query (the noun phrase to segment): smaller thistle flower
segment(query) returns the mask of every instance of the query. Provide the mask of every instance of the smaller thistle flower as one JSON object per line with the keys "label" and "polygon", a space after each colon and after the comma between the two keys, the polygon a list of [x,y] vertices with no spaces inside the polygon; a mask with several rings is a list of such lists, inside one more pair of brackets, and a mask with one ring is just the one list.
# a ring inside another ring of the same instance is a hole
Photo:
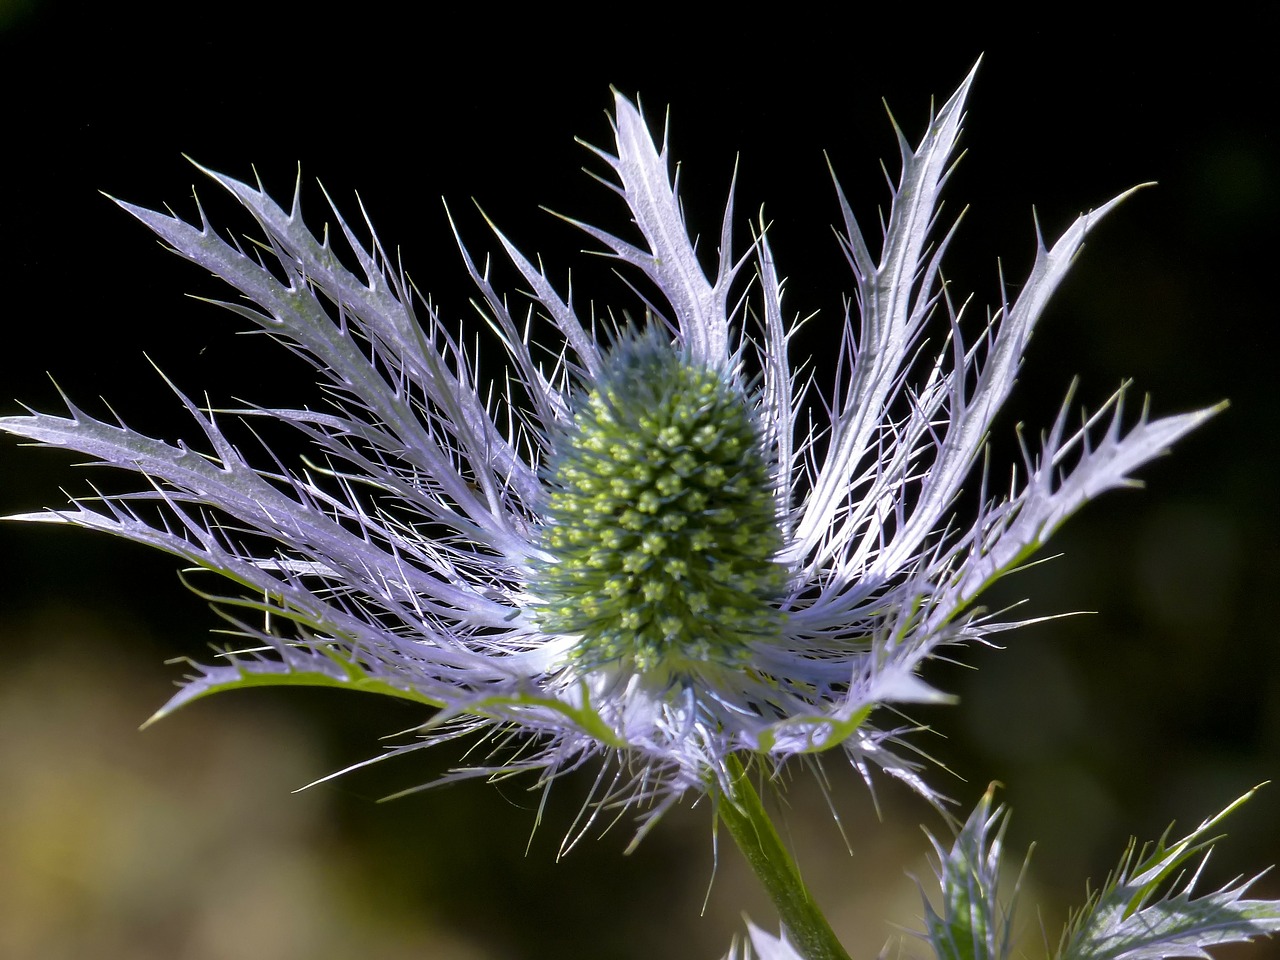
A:
{"label": "smaller thistle flower", "polygon": [[[1033,327],[1089,231],[1121,198],[1077,219],[1051,247],[1042,241],[1022,289],[967,340],[939,274],[954,228],[931,243],[972,73],[912,147],[899,132],[903,163],[877,259],[837,187],[859,314],[845,313],[835,342],[842,373],[811,412],[790,359],[781,285],[763,225],[745,256],[734,258],[732,202],[725,210],[714,277],[704,272],[684,222],[665,146],[658,148],[636,104],[618,94],[613,121],[617,152],[593,151],[611,168],[642,243],[576,223],[654,287],[644,330],[617,330],[606,348],[549,278],[495,229],[495,237],[533,297],[523,318],[461,243],[463,262],[480,294],[479,311],[507,356],[506,389],[495,404],[454,326],[421,301],[372,233],[366,244],[332,207],[358,274],[303,224],[298,190],[288,211],[256,187],[204,170],[253,216],[266,238],[251,255],[199,223],[121,203],[179,254],[227,281],[247,300],[226,305],[311,362],[331,407],[238,411],[292,425],[314,447],[305,468],[254,466],[223,432],[216,415],[179,396],[206,438],[206,454],[95,419],[69,403],[68,418],[39,414],[0,420],[0,429],[143,475],[146,489],[20,519],[71,523],[149,544],[237,583],[225,607],[269,613],[267,624],[232,618],[250,645],[201,668],[158,715],[213,692],[247,686],[314,684],[390,694],[437,708],[406,752],[460,735],[489,737],[493,756],[456,776],[535,771],[547,781],[596,757],[606,762],[591,802],[646,805],[649,824],[684,792],[728,785],[742,753],[775,766],[798,754],[841,749],[865,778],[876,766],[937,801],[899,727],[876,727],[877,707],[942,698],[918,674],[938,649],[1010,627],[981,616],[975,604],[983,590],[1038,549],[1065,518],[1102,490],[1130,484],[1133,471],[1212,415],[1211,409],[1121,427],[1121,396],[1069,432],[1067,404],[1005,497],[980,490],[978,515],[966,525],[949,515],[1010,389]],[[527,332],[534,315],[550,320],[561,342],[534,349]],[[948,336],[931,355],[924,329],[941,312]]]}
{"label": "smaller thistle flower", "polygon": [[[1164,960],[1175,957],[1208,958],[1207,948],[1250,941],[1280,932],[1280,900],[1251,899],[1245,896],[1262,875],[1236,879],[1209,893],[1198,890],[1204,864],[1223,834],[1217,832],[1225,818],[1252,798],[1255,788],[1178,840],[1170,839],[1173,824],[1157,841],[1140,846],[1132,838],[1119,864],[1100,886],[1093,885],[1083,908],[1073,911],[1051,960]],[[1013,932],[1021,885],[1030,861],[1029,853],[1011,889],[1002,890],[1005,834],[1009,819],[1007,807],[993,807],[994,784],[971,812],[949,848],[927,833],[934,848],[937,890],[933,901],[920,883],[925,929],[916,934],[928,944],[936,960],[1008,960],[1015,953]],[[804,960],[805,955],[790,942],[785,929],[777,938],[749,922],[747,942],[734,944],[724,960]]]}

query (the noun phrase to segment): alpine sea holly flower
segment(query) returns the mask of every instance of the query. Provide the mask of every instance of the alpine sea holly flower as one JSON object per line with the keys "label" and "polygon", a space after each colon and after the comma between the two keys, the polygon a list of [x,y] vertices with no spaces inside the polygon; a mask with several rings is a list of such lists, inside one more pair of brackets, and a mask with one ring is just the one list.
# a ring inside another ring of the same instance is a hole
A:
{"label": "alpine sea holly flower", "polygon": [[[244,591],[222,599],[247,644],[197,671],[159,714],[210,693],[244,686],[313,684],[392,694],[437,708],[404,752],[468,733],[488,738],[494,752],[460,776],[534,770],[548,782],[596,757],[605,761],[592,801],[645,804],[653,817],[686,791],[724,789],[743,754],[775,766],[798,754],[841,749],[865,778],[876,766],[936,800],[898,726],[877,726],[879,706],[941,698],[918,674],[937,649],[1009,627],[978,614],[981,591],[1032,554],[1064,519],[1101,491],[1130,483],[1133,471],[1212,415],[1212,409],[1122,426],[1121,396],[1072,430],[1066,405],[1006,495],[978,491],[978,516],[962,524],[952,514],[1044,307],[1089,232],[1120,198],[1076,220],[1052,246],[1041,242],[1022,292],[970,332],[941,285],[940,264],[955,230],[937,230],[938,197],[950,170],[972,74],[934,116],[915,149],[899,132],[903,160],[877,260],[838,189],[858,311],[845,310],[839,338],[840,376],[807,408],[805,384],[790,360],[781,284],[764,226],[741,257],[732,252],[733,201],[725,209],[714,276],[706,274],[686,228],[665,145],[658,147],[636,103],[615,97],[615,153],[597,149],[642,239],[637,244],[586,223],[576,225],[653,284],[644,323],[629,327],[581,316],[569,295],[495,229],[496,240],[532,295],[523,317],[461,243],[463,263],[479,291],[478,311],[507,358],[503,379],[485,383],[455,323],[422,301],[371,231],[367,242],[332,208],[357,273],[303,223],[297,191],[288,210],[257,187],[205,170],[253,216],[265,237],[249,253],[210,226],[121,203],[181,255],[230,283],[244,299],[224,304],[312,363],[328,407],[238,411],[288,424],[314,447],[301,467],[268,455],[257,465],[225,435],[218,416],[179,396],[204,435],[204,452],[96,419],[70,404],[68,417],[37,414],[0,420],[4,430],[143,475],[147,488],[20,519],[71,523],[152,545],[233,581]],[[552,325],[558,342],[534,343],[533,322]]]}

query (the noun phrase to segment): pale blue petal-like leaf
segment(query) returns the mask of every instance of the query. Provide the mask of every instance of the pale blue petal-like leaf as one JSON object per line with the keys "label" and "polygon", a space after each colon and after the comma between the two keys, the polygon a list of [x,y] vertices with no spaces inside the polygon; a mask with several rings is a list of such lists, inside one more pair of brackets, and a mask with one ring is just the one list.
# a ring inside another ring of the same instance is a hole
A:
{"label": "pale blue petal-like leaf", "polygon": [[748,941],[744,943],[734,943],[724,960],[805,960],[787,940],[785,933],[775,937],[748,920]]}

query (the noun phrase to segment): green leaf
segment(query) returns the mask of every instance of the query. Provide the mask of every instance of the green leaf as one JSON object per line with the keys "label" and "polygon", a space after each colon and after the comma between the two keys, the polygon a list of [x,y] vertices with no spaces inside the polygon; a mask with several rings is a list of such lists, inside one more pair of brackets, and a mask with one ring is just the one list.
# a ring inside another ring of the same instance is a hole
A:
{"label": "green leaf", "polygon": [[[1116,870],[1067,924],[1056,960],[1164,960],[1171,957],[1207,958],[1207,946],[1246,941],[1280,930],[1280,900],[1249,900],[1243,897],[1258,877],[1233,881],[1215,891],[1193,899],[1193,890],[1207,855],[1220,837],[1208,834],[1228,815],[1253,796],[1256,787],[1181,839],[1168,844],[1169,829],[1159,840],[1138,850],[1132,839]],[[1203,851],[1200,862],[1183,884],[1183,867]]]}
{"label": "green leaf", "polygon": [[995,784],[988,789],[958,834],[948,851],[930,833],[929,838],[938,856],[936,875],[941,891],[941,913],[924,897],[926,936],[939,960],[1004,960],[1009,955],[1011,922],[1018,890],[1016,885],[1007,905],[999,903],[998,892],[1004,834],[1009,814],[1003,806],[992,809]]}
{"label": "green leaf", "polygon": [[143,729],[175,712],[180,707],[213,694],[242,689],[283,686],[343,689],[395,697],[435,708],[442,707],[442,703],[413,690],[399,687],[385,680],[370,676],[354,665],[330,658],[336,669],[297,669],[285,663],[272,664],[276,669],[265,671],[265,663],[256,663],[253,672],[238,666],[214,667],[199,667],[201,674],[188,683],[142,725]]}

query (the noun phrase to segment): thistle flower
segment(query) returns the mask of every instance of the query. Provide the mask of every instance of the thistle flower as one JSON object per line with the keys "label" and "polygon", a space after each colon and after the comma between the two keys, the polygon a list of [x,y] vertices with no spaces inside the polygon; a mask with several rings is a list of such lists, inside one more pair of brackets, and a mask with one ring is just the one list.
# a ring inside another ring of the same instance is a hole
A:
{"label": "thistle flower", "polygon": [[[940,648],[1006,629],[975,606],[984,588],[1029,557],[1068,516],[1208,418],[1214,409],[1122,426],[1122,395],[1072,429],[1067,404],[1004,495],[989,493],[983,474],[971,522],[952,516],[1039,317],[1088,233],[1121,197],[1076,220],[1052,246],[1041,241],[1022,291],[968,333],[939,276],[955,227],[937,234],[938,197],[950,171],[972,72],[912,147],[899,130],[902,163],[877,260],[837,186],[856,298],[829,345],[841,361],[834,385],[810,385],[790,362],[781,283],[763,222],[743,255],[734,256],[732,188],[720,230],[715,275],[705,273],[685,224],[665,145],[659,148],[636,103],[616,95],[613,152],[591,148],[612,173],[641,241],[571,220],[652,286],[642,326],[581,317],[571,298],[494,228],[497,241],[532,295],[522,316],[458,239],[463,262],[479,293],[477,311],[506,356],[505,374],[491,386],[464,344],[473,335],[423,301],[371,231],[365,242],[329,202],[357,272],[303,224],[298,189],[287,211],[257,187],[201,168],[251,213],[264,237],[248,252],[209,225],[120,203],[181,255],[230,283],[244,299],[223,304],[313,364],[328,407],[213,412],[178,395],[204,435],[205,450],[152,438],[69,405],[66,418],[36,413],[0,420],[3,430],[142,475],[147,488],[18,518],[74,524],[149,544],[238,584],[221,607],[248,643],[196,671],[157,716],[214,691],[275,684],[333,686],[396,695],[437,709],[396,755],[466,734],[487,738],[493,752],[454,777],[536,771],[545,783],[598,757],[604,761],[588,806],[644,804],[648,823],[685,792],[723,785],[740,754],[777,766],[795,755],[840,749],[866,778],[877,767],[937,801],[900,726],[880,724],[879,706],[941,699],[918,672]],[[226,413],[287,423],[312,446],[301,467],[247,455],[221,429]],[[550,321],[558,341],[534,343],[533,322]]]}

